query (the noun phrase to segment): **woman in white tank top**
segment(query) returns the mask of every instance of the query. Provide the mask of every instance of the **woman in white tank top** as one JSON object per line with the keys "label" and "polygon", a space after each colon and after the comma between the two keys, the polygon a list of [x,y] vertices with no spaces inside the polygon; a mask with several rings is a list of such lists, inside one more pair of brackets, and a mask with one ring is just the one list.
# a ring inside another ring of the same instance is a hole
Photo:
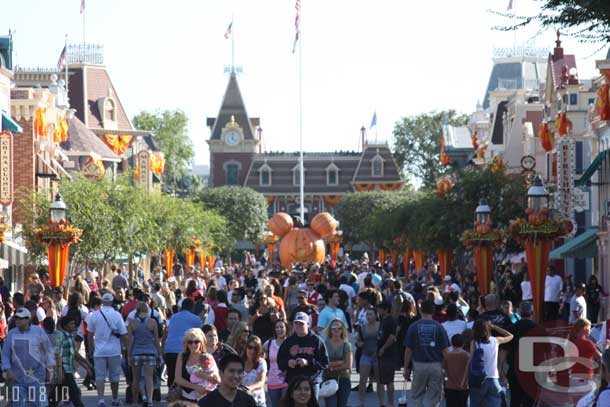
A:
{"label": "woman in white tank top", "polygon": [[[473,355],[476,349],[483,349],[483,362],[485,375],[485,379],[479,388],[471,387],[470,392],[470,405],[475,406],[479,406],[483,405],[483,399],[487,402],[487,407],[498,407],[502,404],[500,395],[501,387],[499,382],[498,359],[498,349],[499,345],[509,342],[513,339],[513,335],[507,331],[492,324],[488,320],[479,319],[474,323],[473,330],[473,340],[471,344],[471,355]],[[492,330],[501,336],[494,337],[490,334]]]}

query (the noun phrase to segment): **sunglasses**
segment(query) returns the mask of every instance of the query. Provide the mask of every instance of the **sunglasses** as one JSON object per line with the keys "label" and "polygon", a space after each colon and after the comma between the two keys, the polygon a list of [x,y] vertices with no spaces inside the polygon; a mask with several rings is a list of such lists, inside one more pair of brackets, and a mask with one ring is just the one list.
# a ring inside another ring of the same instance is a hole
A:
{"label": "sunglasses", "polygon": [[16,317],[16,320],[29,320],[29,317]]}
{"label": "sunglasses", "polygon": [[186,342],[188,343],[188,345],[196,344],[200,344],[202,342],[199,340],[190,340]]}
{"label": "sunglasses", "polygon": [[341,330],[341,327],[338,327],[334,326],[336,327],[331,327],[331,330]]}

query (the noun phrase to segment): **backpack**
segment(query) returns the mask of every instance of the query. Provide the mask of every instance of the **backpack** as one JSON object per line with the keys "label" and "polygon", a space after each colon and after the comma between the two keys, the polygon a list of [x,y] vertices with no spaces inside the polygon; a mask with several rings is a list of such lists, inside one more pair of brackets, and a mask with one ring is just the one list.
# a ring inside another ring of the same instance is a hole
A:
{"label": "backpack", "polygon": [[154,311],[151,307],[150,312],[150,318],[154,320],[155,321],[157,325],[159,339],[160,338],[163,336],[163,325],[160,321],[154,314]]}
{"label": "backpack", "polygon": [[472,354],[471,359],[469,363],[468,370],[468,383],[470,388],[480,388],[484,381],[486,377],[484,366],[484,353],[483,348],[477,347]]}

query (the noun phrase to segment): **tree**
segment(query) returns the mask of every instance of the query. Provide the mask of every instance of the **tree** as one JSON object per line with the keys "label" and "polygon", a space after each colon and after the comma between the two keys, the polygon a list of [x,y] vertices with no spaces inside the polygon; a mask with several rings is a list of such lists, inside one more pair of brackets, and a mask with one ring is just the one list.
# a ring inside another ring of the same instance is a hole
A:
{"label": "tree", "polygon": [[192,162],[194,157],[194,147],[187,133],[188,118],[182,110],[167,111],[151,113],[143,111],[133,118],[133,123],[136,128],[143,130],[151,131],[154,135],[154,139],[165,156],[165,161],[164,184],[170,193],[175,193],[178,187],[178,183],[187,173],[187,169]]}
{"label": "tree", "polygon": [[346,241],[353,243],[389,240],[394,238],[392,226],[391,223],[383,220],[383,212],[387,213],[404,201],[408,199],[409,194],[401,192],[388,192],[361,192],[346,195],[338,202],[335,209],[335,213],[344,237]]}
{"label": "tree", "polygon": [[533,23],[538,23],[545,29],[563,29],[568,30],[568,34],[576,37],[583,42],[598,43],[610,43],[610,7],[607,0],[543,0],[543,4],[539,13],[532,16],[517,15],[506,13],[495,13],[519,22],[511,25],[496,28],[502,30],[513,30],[521,28]]}
{"label": "tree", "polygon": [[242,240],[255,241],[259,240],[261,233],[267,228],[268,216],[267,209],[268,205],[265,197],[261,194],[250,188],[230,186],[208,188],[203,190],[198,197],[198,201],[202,203],[205,209],[211,210],[215,211],[226,219],[227,225],[227,239],[226,246],[222,249],[228,250],[238,241]]}
{"label": "tree", "polygon": [[404,117],[396,123],[393,132],[394,156],[406,179],[412,177],[421,180],[423,189],[429,189],[434,187],[436,179],[447,171],[440,163],[440,144],[443,123],[446,117],[449,125],[460,126],[467,124],[468,117],[453,110],[438,112],[432,112],[415,116]]}

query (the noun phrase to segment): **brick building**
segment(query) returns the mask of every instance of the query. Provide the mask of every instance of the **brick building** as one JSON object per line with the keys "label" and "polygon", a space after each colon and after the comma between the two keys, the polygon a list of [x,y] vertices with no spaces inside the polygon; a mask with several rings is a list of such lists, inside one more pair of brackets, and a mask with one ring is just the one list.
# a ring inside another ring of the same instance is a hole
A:
{"label": "brick building", "polygon": [[[259,118],[252,118],[248,115],[239,87],[236,75],[232,72],[217,117],[207,119],[207,124],[212,133],[208,142],[210,150],[210,171],[209,186],[236,185],[250,187],[263,194],[269,203],[269,214],[284,211],[293,214],[299,213],[299,191],[300,187],[299,152],[286,153],[262,152],[260,147],[262,134]],[[398,167],[387,144],[375,144],[367,142],[364,127],[360,135],[363,141],[363,150],[359,152],[304,152],[304,180],[306,221],[319,212],[326,211],[333,212],[335,204],[347,193],[361,191],[384,190],[399,190],[402,185]]]}

